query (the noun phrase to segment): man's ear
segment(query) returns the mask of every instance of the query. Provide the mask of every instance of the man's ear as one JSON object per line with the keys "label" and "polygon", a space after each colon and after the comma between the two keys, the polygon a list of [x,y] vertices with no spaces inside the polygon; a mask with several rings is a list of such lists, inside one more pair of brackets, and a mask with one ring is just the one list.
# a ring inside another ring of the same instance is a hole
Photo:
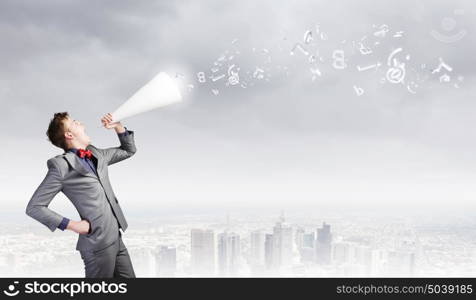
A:
{"label": "man's ear", "polygon": [[68,140],[74,139],[72,138],[74,137],[72,133],[68,131],[67,130],[64,134],[65,138]]}

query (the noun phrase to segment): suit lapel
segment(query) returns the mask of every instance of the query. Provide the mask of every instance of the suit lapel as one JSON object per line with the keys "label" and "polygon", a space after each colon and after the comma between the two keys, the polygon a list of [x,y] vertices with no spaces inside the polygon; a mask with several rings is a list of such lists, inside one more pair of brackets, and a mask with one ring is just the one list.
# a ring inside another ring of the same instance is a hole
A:
{"label": "suit lapel", "polygon": [[102,158],[101,154],[94,146],[90,145],[89,145],[85,148],[92,151],[93,157],[93,161],[95,158],[96,168],[98,176],[100,176],[101,173],[102,175],[102,166],[103,166],[102,162]]}
{"label": "suit lapel", "polygon": [[88,176],[90,177],[97,178],[96,174],[92,173],[94,172],[89,171],[84,167],[80,161],[79,157],[73,153],[69,152],[68,152],[64,154],[64,155],[66,159],[72,167],[74,169],[84,176]]}

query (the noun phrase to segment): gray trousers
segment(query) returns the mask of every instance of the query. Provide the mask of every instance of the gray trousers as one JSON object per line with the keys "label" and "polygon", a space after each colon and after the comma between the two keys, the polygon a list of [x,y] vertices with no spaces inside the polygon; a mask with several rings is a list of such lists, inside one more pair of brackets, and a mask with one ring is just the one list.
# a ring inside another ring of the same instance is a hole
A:
{"label": "gray trousers", "polygon": [[120,235],[119,238],[111,245],[103,249],[96,251],[80,251],[81,257],[83,260],[85,267],[85,278],[135,278],[135,274],[129,254]]}

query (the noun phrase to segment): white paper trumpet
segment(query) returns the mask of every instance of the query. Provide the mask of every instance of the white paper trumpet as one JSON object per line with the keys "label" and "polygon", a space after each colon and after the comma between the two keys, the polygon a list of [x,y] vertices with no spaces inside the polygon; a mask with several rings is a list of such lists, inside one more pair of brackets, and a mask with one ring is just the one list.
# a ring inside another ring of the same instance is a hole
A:
{"label": "white paper trumpet", "polygon": [[135,115],[175,103],[180,102],[182,98],[178,85],[170,76],[163,72],[161,72],[140,89],[112,113],[113,122],[117,122]]}

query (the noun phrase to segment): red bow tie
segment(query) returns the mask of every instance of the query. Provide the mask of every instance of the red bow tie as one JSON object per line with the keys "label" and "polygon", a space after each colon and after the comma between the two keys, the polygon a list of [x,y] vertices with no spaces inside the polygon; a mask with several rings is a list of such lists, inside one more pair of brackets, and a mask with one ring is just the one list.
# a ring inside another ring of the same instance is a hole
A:
{"label": "red bow tie", "polygon": [[79,157],[82,158],[86,157],[90,159],[91,159],[92,155],[92,154],[91,150],[89,150],[79,149],[78,152]]}

